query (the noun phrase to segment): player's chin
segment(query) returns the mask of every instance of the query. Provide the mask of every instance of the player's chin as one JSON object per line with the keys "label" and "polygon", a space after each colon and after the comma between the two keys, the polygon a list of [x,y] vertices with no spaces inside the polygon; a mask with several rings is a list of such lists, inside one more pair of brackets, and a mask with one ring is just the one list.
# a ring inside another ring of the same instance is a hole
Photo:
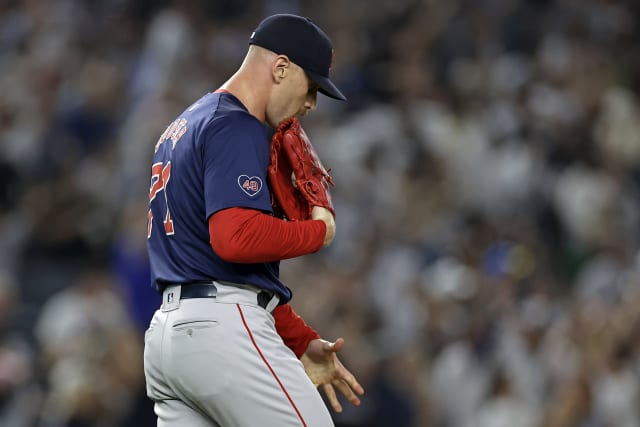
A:
{"label": "player's chin", "polygon": [[271,118],[267,117],[266,122],[271,128],[276,129],[285,121],[288,119],[284,118]]}
{"label": "player's chin", "polygon": [[295,113],[297,114],[288,115],[282,119],[278,121],[277,125],[275,126],[274,127],[274,128],[278,128],[282,123],[286,122],[286,121],[296,117],[300,117],[304,115],[305,114]]}

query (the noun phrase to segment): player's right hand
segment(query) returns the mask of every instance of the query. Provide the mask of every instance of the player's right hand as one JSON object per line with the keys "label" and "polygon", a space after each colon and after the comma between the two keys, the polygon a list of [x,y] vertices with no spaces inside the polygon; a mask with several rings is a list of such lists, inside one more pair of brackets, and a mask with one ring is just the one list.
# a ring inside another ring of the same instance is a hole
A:
{"label": "player's right hand", "polygon": [[337,353],[344,347],[344,338],[339,338],[334,342],[330,342],[323,339],[315,339],[310,342],[307,349],[300,359],[303,364],[305,371],[311,380],[317,387],[321,386],[334,410],[339,413],[343,410],[336,393],[336,389],[346,397],[352,405],[359,406],[361,402],[358,396],[362,396],[365,391],[352,373],[346,369],[337,356]]}

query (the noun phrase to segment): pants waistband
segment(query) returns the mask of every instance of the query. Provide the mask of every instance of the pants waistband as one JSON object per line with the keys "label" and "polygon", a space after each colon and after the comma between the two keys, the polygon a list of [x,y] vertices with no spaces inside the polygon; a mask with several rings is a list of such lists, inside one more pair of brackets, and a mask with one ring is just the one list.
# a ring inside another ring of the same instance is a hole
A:
{"label": "pants waistband", "polygon": [[180,300],[196,298],[214,298],[223,303],[238,303],[258,306],[271,313],[275,309],[279,302],[279,295],[266,291],[250,285],[223,283],[216,281],[210,282],[198,282],[183,284],[172,284],[165,286],[163,293],[162,311],[169,311],[178,308]]}

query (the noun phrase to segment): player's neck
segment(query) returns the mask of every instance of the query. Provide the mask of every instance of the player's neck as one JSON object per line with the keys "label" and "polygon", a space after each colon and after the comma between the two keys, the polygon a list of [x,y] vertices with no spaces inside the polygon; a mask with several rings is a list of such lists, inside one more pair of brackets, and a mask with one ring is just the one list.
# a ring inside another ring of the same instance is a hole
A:
{"label": "player's neck", "polygon": [[265,122],[266,116],[266,106],[268,98],[268,93],[263,89],[265,86],[260,83],[258,79],[245,71],[239,70],[219,88],[229,92],[239,99],[248,111],[252,115],[262,122]]}

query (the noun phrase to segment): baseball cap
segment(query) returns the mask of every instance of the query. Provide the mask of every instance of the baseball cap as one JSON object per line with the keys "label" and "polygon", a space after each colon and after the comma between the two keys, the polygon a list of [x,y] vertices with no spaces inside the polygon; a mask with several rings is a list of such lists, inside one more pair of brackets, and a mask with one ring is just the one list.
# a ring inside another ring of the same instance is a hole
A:
{"label": "baseball cap", "polygon": [[263,47],[277,54],[286,55],[292,61],[303,69],[307,74],[319,87],[319,92],[337,100],[346,100],[346,98],[329,78],[329,72],[332,66],[333,54],[333,47],[330,39],[310,18],[289,14],[277,14],[268,17],[261,21],[251,36],[249,43]]}

